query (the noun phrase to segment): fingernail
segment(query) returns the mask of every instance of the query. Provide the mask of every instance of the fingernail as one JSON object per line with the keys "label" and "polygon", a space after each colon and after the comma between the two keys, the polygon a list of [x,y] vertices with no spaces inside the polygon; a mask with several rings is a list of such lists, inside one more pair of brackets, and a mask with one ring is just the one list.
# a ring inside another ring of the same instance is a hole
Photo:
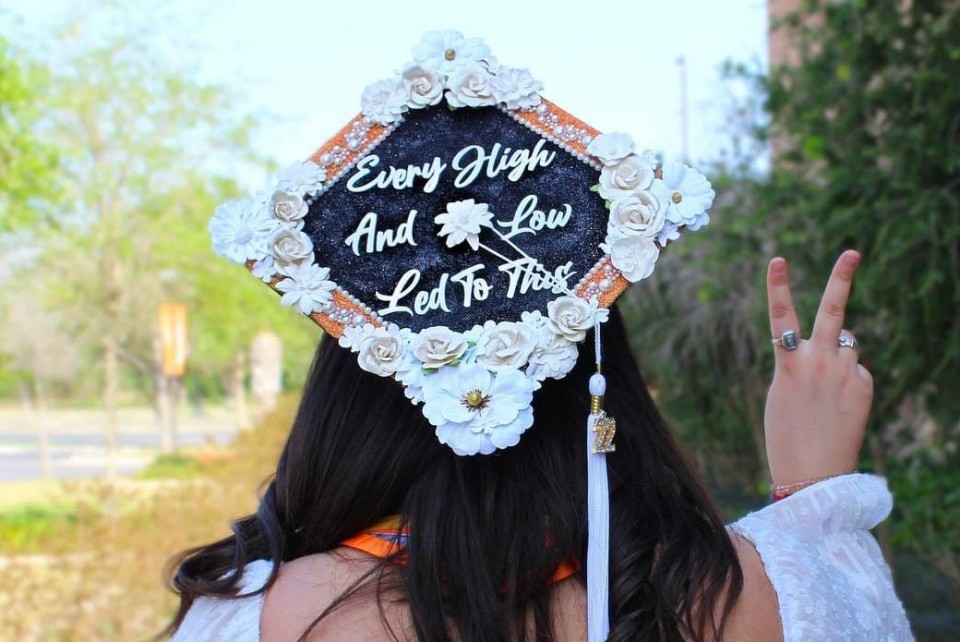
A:
{"label": "fingernail", "polygon": [[846,267],[853,268],[857,266],[860,260],[860,256],[856,253],[852,253],[845,256],[843,262]]}
{"label": "fingernail", "polygon": [[774,259],[774,260],[771,266],[771,271],[773,274],[780,275],[784,274],[786,271],[786,261],[783,259]]}

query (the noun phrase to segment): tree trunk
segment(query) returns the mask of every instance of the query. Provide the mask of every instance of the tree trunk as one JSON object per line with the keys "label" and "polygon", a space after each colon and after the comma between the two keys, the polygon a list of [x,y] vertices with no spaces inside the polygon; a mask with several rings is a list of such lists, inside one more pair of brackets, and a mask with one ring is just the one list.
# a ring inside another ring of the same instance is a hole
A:
{"label": "tree trunk", "polygon": [[182,390],[181,379],[178,377],[163,377],[168,380],[169,392],[168,396],[170,405],[169,414],[169,432],[172,445],[172,452],[177,452],[179,445],[179,428],[178,424],[180,412],[182,405]]}
{"label": "tree trunk", "polygon": [[163,454],[171,454],[174,450],[174,440],[170,429],[171,399],[168,377],[162,372],[162,356],[159,336],[155,338],[154,344],[156,364],[154,377],[155,383],[155,403],[157,414],[157,421],[160,439],[160,449]]}
{"label": "tree trunk", "polygon": [[33,377],[33,395],[34,399],[33,410],[34,419],[38,434],[39,450],[43,479],[50,480],[53,476],[49,444],[49,437],[44,419],[45,399],[44,388],[37,363],[35,359]]}
{"label": "tree trunk", "polygon": [[106,442],[107,446],[106,479],[111,482],[115,481],[118,477],[118,427],[117,416],[118,368],[115,340],[112,334],[108,334],[104,341],[104,402]]}
{"label": "tree trunk", "polygon": [[245,391],[246,359],[245,351],[239,350],[236,356],[231,374],[231,385],[234,404],[237,430],[243,431],[251,428],[249,412]]}

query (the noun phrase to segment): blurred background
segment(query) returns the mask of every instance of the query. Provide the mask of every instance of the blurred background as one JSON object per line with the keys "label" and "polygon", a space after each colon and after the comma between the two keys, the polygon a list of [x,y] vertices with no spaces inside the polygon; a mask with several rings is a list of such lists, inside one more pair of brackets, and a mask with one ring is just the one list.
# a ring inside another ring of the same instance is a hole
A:
{"label": "blurred background", "polygon": [[777,253],[789,257],[800,319],[807,330],[833,260],[842,249],[854,246],[865,254],[847,317],[876,380],[876,401],[861,467],[888,476],[897,499],[894,515],[876,530],[919,640],[960,640],[960,2],[953,0],[691,0],[604,3],[587,16],[562,4],[536,10],[513,3],[327,3],[182,0],[140,2],[5,0],[0,4],[0,640],[138,640],[162,629],[177,601],[162,585],[161,568],[174,552],[227,535],[230,521],[255,509],[257,488],[275,466],[320,329],[277,304],[276,295],[239,267],[213,256],[205,224],[219,202],[264,188],[277,167],[308,156],[356,113],[364,86],[397,70],[425,29],[454,28],[483,38],[503,63],[531,68],[550,98],[603,131],[628,131],[641,146],[694,163],[709,174],[718,192],[710,226],[671,245],[654,278],[631,290],[624,303],[638,355],[659,403],[730,520],[764,503],[768,485],[762,430],[763,403],[772,365],[763,283],[766,260]]}

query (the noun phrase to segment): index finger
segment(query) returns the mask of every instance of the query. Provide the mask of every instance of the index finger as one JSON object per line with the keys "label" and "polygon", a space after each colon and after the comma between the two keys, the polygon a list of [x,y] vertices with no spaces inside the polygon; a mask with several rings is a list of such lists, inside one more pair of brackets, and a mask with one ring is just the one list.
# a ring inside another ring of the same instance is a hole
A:
{"label": "index finger", "polygon": [[852,285],[853,277],[860,260],[860,256],[858,252],[849,249],[840,256],[834,267],[824,292],[817,314],[811,338],[815,343],[823,347],[837,348],[837,341],[843,326],[845,311]]}
{"label": "index finger", "polygon": [[767,280],[768,302],[771,333],[773,338],[777,338],[786,330],[793,330],[799,338],[801,333],[798,318],[793,302],[789,282],[787,261],[780,256],[771,260],[768,267]]}

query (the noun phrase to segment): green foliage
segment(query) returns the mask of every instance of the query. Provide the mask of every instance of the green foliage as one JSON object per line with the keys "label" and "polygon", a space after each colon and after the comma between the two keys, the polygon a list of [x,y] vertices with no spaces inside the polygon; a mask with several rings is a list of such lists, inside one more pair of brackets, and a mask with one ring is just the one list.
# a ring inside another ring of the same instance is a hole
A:
{"label": "green foliage", "polygon": [[36,541],[51,537],[76,523],[76,515],[60,507],[52,506],[30,506],[18,508],[11,511],[0,513],[0,549],[11,552],[19,552],[31,550]]}
{"label": "green foliage", "polygon": [[40,143],[32,129],[39,116],[35,101],[42,90],[43,74],[41,69],[25,60],[21,54],[12,49],[7,40],[0,36],[0,187],[0,234],[37,221],[41,215],[36,205],[39,200],[52,197],[55,192],[52,188],[55,160],[52,150]]}
{"label": "green foliage", "polygon": [[175,479],[195,477],[203,473],[204,468],[196,458],[181,454],[161,454],[154,458],[148,467],[136,475],[136,479]]}
{"label": "green foliage", "polygon": [[[295,386],[302,380],[321,332],[313,323],[278,305],[276,295],[244,270],[217,257],[211,249],[206,225],[217,205],[248,190],[240,180],[262,177],[273,163],[257,152],[251,140],[258,124],[240,108],[243,103],[233,90],[200,81],[188,61],[170,54],[178,25],[158,29],[147,10],[129,11],[119,4],[105,0],[84,4],[43,40],[48,46],[32,50],[33,59],[16,66],[0,40],[0,98],[18,110],[0,109],[0,114],[27,112],[37,118],[17,118],[18,131],[55,161],[59,202],[36,191],[29,205],[57,225],[40,225],[39,215],[14,219],[39,258],[16,265],[30,274],[29,291],[33,314],[59,319],[58,336],[68,336],[90,381],[106,378],[99,371],[106,345],[115,346],[123,369],[119,379],[152,399],[158,374],[156,305],[162,301],[186,302],[191,338],[190,372],[204,381],[229,379],[239,353],[247,349],[253,336],[264,329],[277,333],[284,342],[284,375]],[[52,184],[48,176],[19,161],[33,181]],[[6,153],[0,153],[0,182],[15,186],[4,177]],[[0,144],[8,129],[0,119]],[[8,226],[0,219],[0,234]],[[26,359],[17,353],[12,363]],[[12,384],[0,381],[8,391]]]}
{"label": "green foliage", "polygon": [[865,256],[850,308],[850,318],[876,374],[879,418],[930,382],[942,391],[935,414],[951,422],[960,415],[960,396],[948,392],[960,389],[960,168],[960,26],[959,5],[932,0],[907,3],[888,0],[873,3],[813,2],[795,19],[797,39],[805,60],[801,65],[774,70],[768,81],[769,108],[784,152],[776,171],[802,183],[789,209],[791,225],[801,228],[800,221],[813,221],[815,225],[784,245],[806,266],[825,265],[846,246],[859,248]]}

